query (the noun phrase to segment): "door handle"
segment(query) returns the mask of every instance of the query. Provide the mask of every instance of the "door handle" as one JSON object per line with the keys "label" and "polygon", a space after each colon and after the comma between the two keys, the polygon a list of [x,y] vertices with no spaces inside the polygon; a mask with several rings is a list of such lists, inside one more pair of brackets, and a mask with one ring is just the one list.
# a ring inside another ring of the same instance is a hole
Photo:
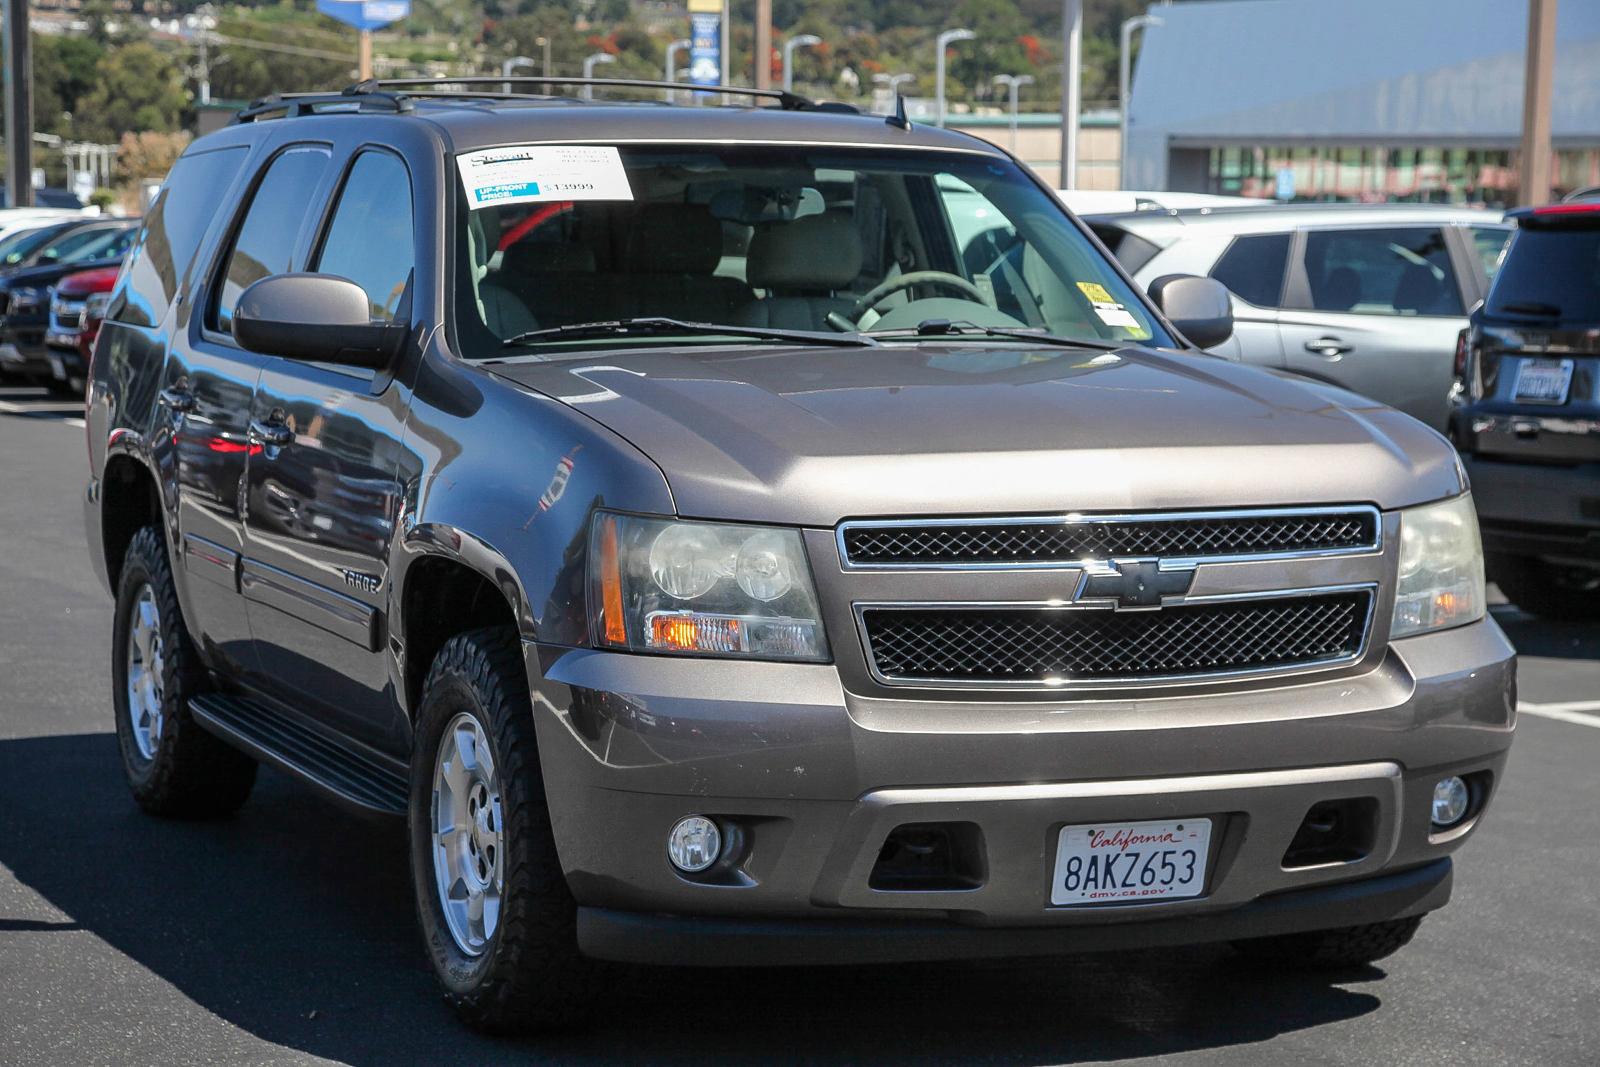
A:
{"label": "door handle", "polygon": [[296,435],[292,429],[281,422],[252,419],[249,424],[249,437],[252,442],[265,446],[280,447],[290,445],[294,440]]}
{"label": "door handle", "polygon": [[1351,350],[1351,346],[1334,337],[1323,337],[1304,342],[1305,351],[1330,359],[1335,359]]}
{"label": "door handle", "polygon": [[195,397],[187,389],[179,387],[167,387],[158,393],[158,402],[163,406],[176,413],[186,413],[192,411],[196,403]]}

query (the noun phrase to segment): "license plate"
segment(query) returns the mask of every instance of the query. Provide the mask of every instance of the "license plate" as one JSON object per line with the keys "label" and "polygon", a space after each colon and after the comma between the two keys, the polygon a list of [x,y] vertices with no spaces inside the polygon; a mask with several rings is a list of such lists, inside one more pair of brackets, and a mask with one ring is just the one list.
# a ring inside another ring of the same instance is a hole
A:
{"label": "license plate", "polygon": [[14,343],[8,342],[0,343],[0,361],[19,363],[24,361],[24,357]]}
{"label": "license plate", "polygon": [[1197,818],[1174,821],[1087,824],[1064,827],[1059,833],[1051,900],[1052,905],[1075,905],[1120,902],[1141,902],[1196,897],[1204,891],[1211,823],[1210,819]]}
{"label": "license plate", "polygon": [[1513,399],[1539,403],[1562,404],[1566,402],[1574,367],[1573,359],[1535,359],[1522,361],[1519,365],[1513,388]]}
{"label": "license plate", "polygon": [[47,356],[51,369],[53,378],[58,381],[66,381],[68,376],[65,365],[61,357],[54,353],[49,353]]}

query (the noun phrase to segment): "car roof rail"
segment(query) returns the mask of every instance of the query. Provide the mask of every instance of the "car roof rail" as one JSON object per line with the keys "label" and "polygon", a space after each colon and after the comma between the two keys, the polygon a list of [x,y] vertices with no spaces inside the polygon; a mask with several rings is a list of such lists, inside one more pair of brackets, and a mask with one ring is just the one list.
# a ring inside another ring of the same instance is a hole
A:
{"label": "car roof rail", "polygon": [[375,80],[369,79],[336,92],[276,93],[256,100],[235,114],[233,124],[250,123],[266,117],[299,117],[303,115],[352,112],[401,114],[411,112],[415,105],[408,94],[382,91]]}
{"label": "car roof rail", "polygon": [[[347,88],[346,93],[366,93],[392,89],[444,96],[478,96],[497,99],[567,99],[554,94],[518,92],[512,86],[558,87],[564,86],[682,91],[776,100],[781,110],[856,111],[851,105],[831,102],[819,103],[789,90],[616,78],[534,76],[466,76],[458,77],[369,80]],[[428,92],[434,86],[484,87],[491,90],[481,93]]]}

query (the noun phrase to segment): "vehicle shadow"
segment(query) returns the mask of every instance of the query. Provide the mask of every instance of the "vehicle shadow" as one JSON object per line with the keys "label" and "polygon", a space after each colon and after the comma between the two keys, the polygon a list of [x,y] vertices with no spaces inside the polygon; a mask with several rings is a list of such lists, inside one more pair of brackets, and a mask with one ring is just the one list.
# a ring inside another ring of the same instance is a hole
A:
{"label": "vehicle shadow", "polygon": [[1563,622],[1541,619],[1508,604],[1491,607],[1493,616],[1521,655],[1546,658],[1592,660],[1600,659],[1600,626],[1592,622]]}
{"label": "vehicle shadow", "polygon": [[438,998],[414,929],[402,826],[347,814],[282,776],[263,771],[257,791],[238,817],[214,822],[173,822],[142,816],[123,788],[114,735],[96,734],[0,741],[0,864],[65,914],[67,921],[28,928],[86,929],[224,1020],[284,1049],[351,1063],[521,1061],[594,1062],[813,1061],[1053,1063],[1232,1046],[1365,1015],[1380,1006],[1377,994],[1357,987],[1384,976],[1377,967],[1331,978],[1254,972],[1217,947],[1076,957],[1046,963],[751,971],[647,970],[619,980],[589,1030],[515,1042],[478,1038],[461,1027]]}

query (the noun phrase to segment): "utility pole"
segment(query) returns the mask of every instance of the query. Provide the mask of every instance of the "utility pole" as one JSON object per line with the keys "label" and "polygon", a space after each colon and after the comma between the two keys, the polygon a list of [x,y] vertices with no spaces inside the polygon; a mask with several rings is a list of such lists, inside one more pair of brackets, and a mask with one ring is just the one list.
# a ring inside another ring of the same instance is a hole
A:
{"label": "utility pole", "polygon": [[1070,190],[1076,188],[1081,80],[1082,0],[1063,0],[1063,65],[1061,96],[1062,125],[1059,188]]}
{"label": "utility pole", "polygon": [[364,81],[373,77],[372,64],[372,34],[370,30],[363,29],[358,31],[358,80]]}
{"label": "utility pole", "polygon": [[1539,205],[1549,200],[1552,183],[1551,108],[1555,42],[1557,0],[1528,0],[1529,17],[1525,57],[1525,75],[1519,199],[1523,206]]}
{"label": "utility pole", "polygon": [[755,51],[755,87],[759,89],[771,89],[772,25],[771,0],[757,0],[756,8]]}
{"label": "utility pole", "polygon": [[32,184],[32,79],[28,0],[4,0],[5,63],[4,68],[5,121],[4,126],[7,156],[6,177],[7,207],[32,207],[34,202]]}

